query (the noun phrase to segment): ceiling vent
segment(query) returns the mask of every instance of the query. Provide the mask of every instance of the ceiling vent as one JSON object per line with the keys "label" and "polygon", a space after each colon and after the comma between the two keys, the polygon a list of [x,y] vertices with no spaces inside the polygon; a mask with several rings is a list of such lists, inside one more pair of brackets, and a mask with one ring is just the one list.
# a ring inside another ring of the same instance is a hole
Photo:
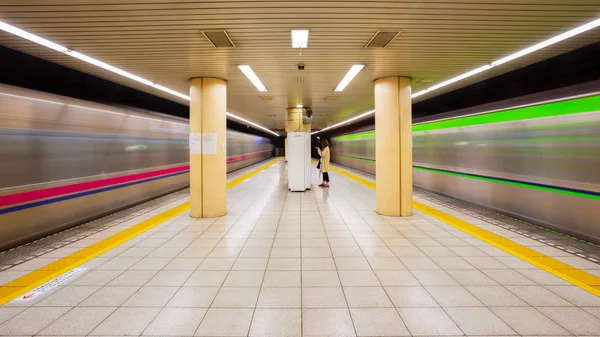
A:
{"label": "ceiling vent", "polygon": [[337,101],[338,99],[338,97],[336,96],[327,96],[326,98],[325,96],[325,101]]}
{"label": "ceiling vent", "polygon": [[271,101],[272,99],[272,97],[270,96],[260,96],[263,101]]}
{"label": "ceiling vent", "polygon": [[394,38],[400,34],[400,31],[377,31],[365,46],[365,48],[385,48],[391,43]]}
{"label": "ceiling vent", "polygon": [[210,30],[208,31],[201,31],[205,38],[211,43],[214,48],[234,48],[236,47],[228,34],[225,30]]}

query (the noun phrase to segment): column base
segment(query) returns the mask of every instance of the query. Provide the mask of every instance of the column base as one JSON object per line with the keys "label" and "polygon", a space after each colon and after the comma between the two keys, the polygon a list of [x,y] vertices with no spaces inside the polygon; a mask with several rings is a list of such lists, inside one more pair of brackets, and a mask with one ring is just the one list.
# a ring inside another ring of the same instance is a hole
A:
{"label": "column base", "polygon": [[408,217],[413,215],[413,214],[412,210],[408,211],[403,211],[405,212],[399,211],[387,211],[376,209],[376,213],[380,215],[394,217]]}
{"label": "column base", "polygon": [[227,214],[226,210],[225,212],[218,212],[207,214],[194,214],[190,213],[190,217],[198,219],[211,218],[216,218],[221,217],[227,215]]}

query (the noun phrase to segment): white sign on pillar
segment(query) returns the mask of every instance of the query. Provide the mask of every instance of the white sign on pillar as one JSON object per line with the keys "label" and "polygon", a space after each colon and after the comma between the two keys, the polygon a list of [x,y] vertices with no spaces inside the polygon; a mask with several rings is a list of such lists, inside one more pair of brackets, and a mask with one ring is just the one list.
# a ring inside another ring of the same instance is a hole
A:
{"label": "white sign on pillar", "polygon": [[201,135],[200,133],[190,133],[189,144],[190,154],[194,155],[197,154],[202,154]]}
{"label": "white sign on pillar", "polygon": [[205,154],[217,154],[217,150],[218,148],[217,144],[218,140],[218,137],[216,133],[204,133],[202,136],[202,153]]}

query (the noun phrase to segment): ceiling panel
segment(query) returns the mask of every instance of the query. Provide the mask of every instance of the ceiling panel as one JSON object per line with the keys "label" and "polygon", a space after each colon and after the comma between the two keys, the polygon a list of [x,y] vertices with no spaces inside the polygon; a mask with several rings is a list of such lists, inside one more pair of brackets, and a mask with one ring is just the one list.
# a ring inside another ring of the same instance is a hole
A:
{"label": "ceiling panel", "polygon": [[[359,1],[240,1],[78,0],[3,0],[0,4],[1,20],[181,92],[188,92],[188,78],[213,75],[228,80],[228,110],[273,129],[283,129],[286,108],[301,104],[312,107],[315,115],[314,128],[320,128],[373,108],[373,79],[386,76],[412,76],[413,91],[417,91],[590,21],[598,17],[600,5],[597,0],[562,1],[532,0],[522,3],[501,0]],[[182,103],[186,102],[77,60],[2,32],[0,42],[5,46]],[[599,41],[600,32],[596,29],[441,90],[437,94],[460,87]],[[224,28],[238,48],[214,49],[199,31]],[[363,49],[376,30],[401,30],[386,49]],[[334,89],[351,65],[359,63],[367,65],[343,93],[333,93]],[[238,64],[250,64],[270,92],[260,94],[237,68]],[[291,49],[290,29],[310,29],[309,49]],[[296,63],[306,63],[305,71],[296,70]]]}

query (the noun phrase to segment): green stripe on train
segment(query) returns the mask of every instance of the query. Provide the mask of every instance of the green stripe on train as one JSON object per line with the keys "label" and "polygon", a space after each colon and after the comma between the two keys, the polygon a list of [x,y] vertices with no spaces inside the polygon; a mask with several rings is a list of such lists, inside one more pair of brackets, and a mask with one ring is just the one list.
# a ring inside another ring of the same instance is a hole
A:
{"label": "green stripe on train", "polygon": [[[472,126],[524,120],[567,115],[596,111],[600,111],[600,94],[595,96],[585,97],[562,101],[519,108],[471,116],[461,117],[445,120],[413,125],[412,131],[417,132],[451,128]],[[339,141],[357,139],[371,138],[375,136],[375,131],[369,131],[360,133],[333,137],[333,141]]]}
{"label": "green stripe on train", "polygon": [[358,157],[349,156],[341,155],[337,155],[340,157],[347,158],[351,159],[364,161],[371,162],[375,162],[375,160],[371,159],[364,158]]}
{"label": "green stripe on train", "polygon": [[[546,187],[524,183],[508,181],[499,179],[478,176],[464,173],[452,172],[428,168],[420,167],[413,166],[413,169],[417,170],[430,172],[465,178],[473,179],[521,187],[539,190],[543,191],[563,194],[587,198],[591,199],[600,200],[600,196],[578,192],[559,189],[550,187]],[[363,161],[371,162],[375,162],[375,160],[357,157],[339,155],[339,157]]]}

